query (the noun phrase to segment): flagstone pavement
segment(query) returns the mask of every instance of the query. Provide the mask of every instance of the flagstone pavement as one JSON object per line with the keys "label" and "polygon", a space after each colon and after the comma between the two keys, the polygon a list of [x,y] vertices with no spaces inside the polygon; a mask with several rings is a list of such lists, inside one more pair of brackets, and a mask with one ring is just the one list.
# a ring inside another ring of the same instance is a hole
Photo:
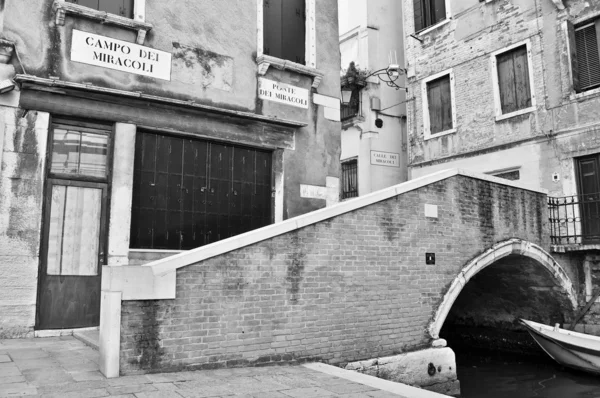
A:
{"label": "flagstone pavement", "polygon": [[[143,398],[158,397],[163,398],[180,397],[258,397],[265,398],[316,397],[365,397],[380,398],[443,397],[441,395],[343,370],[343,377],[334,376],[337,368],[321,364],[302,366],[278,366],[224,369],[140,375],[107,379],[99,371],[99,353],[71,336],[45,338],[0,340],[0,397],[33,396],[65,398],[74,397],[132,397]],[[317,370],[320,366],[333,370],[333,374]],[[355,376],[363,382],[351,380]],[[392,384],[380,386],[380,382]]]}

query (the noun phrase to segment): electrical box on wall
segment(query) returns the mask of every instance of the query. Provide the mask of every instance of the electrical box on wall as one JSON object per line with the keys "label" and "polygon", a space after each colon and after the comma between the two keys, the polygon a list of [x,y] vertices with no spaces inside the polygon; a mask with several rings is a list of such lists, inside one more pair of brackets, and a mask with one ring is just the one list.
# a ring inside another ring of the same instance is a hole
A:
{"label": "electrical box on wall", "polygon": [[560,177],[559,173],[553,173],[552,176],[552,180],[553,182],[557,182],[560,181]]}
{"label": "electrical box on wall", "polygon": [[371,100],[371,110],[379,111],[381,108],[380,99],[377,97],[371,97],[370,102]]}

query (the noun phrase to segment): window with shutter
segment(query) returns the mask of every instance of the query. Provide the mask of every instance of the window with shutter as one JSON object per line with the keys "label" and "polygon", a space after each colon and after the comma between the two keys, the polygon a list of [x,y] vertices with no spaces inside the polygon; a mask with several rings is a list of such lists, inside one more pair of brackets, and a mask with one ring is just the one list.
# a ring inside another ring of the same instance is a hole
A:
{"label": "window with shutter", "polygon": [[577,69],[573,70],[575,90],[579,92],[589,90],[600,86],[600,49],[599,45],[600,27],[600,19],[590,23],[585,23],[574,28],[575,56],[577,63]]}
{"label": "window with shutter", "polygon": [[134,0],[65,0],[68,2],[91,8],[101,11],[104,11],[108,13],[122,16],[128,18],[133,18]]}
{"label": "window with shutter", "polygon": [[263,19],[264,27],[263,48],[264,54],[301,64],[305,64],[306,19],[305,8],[305,0],[264,0],[263,5]]}
{"label": "window with shutter", "polygon": [[529,110],[534,107],[534,103],[532,93],[532,87],[530,73],[528,43],[511,48],[510,50],[495,54],[495,63],[497,78],[497,100],[499,103],[499,109],[497,109],[497,116],[505,115],[524,110]]}
{"label": "window with shutter", "polygon": [[414,0],[413,5],[415,25],[415,32],[418,32],[436,24],[446,19],[446,0]]}
{"label": "window with shutter", "polygon": [[453,129],[452,107],[452,103],[450,81],[450,75],[446,75],[427,83],[427,95],[429,118],[430,134],[435,134]]}

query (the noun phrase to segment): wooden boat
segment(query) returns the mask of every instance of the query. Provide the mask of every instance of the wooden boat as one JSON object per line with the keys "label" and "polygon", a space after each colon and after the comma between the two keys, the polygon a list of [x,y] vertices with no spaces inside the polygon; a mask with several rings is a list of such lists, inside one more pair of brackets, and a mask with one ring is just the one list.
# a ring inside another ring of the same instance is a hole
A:
{"label": "wooden boat", "polygon": [[560,328],[557,326],[553,327],[527,320],[521,319],[521,321],[525,326],[530,334],[546,353],[556,361],[564,366],[596,374],[600,374],[600,337],[576,332]]}

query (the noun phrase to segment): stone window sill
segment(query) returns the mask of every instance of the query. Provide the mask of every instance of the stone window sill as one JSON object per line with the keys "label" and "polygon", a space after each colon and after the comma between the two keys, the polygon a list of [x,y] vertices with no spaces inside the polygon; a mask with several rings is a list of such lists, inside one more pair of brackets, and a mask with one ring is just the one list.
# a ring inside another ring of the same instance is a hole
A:
{"label": "stone window sill", "polygon": [[436,24],[426,28],[425,29],[415,33],[416,36],[420,37],[449,23],[453,19],[449,18],[447,18],[442,21]]}
{"label": "stone window sill", "polygon": [[574,101],[586,99],[597,96],[600,94],[600,88],[597,88],[593,89],[581,92],[580,93],[572,92],[569,98],[572,101]]}
{"label": "stone window sill", "polygon": [[312,87],[317,88],[319,86],[324,74],[317,69],[300,64],[267,55],[261,55],[257,57],[258,71],[259,75],[265,75],[269,67],[272,66],[277,69],[286,70],[313,77]]}
{"label": "stone window sill", "polygon": [[535,105],[531,107],[512,112],[507,114],[497,115],[495,119],[496,119],[497,122],[500,121],[517,116],[523,115],[529,113],[530,113],[536,110],[536,109]]}
{"label": "stone window sill", "polygon": [[437,138],[451,134],[452,134],[456,133],[457,129],[455,128],[451,128],[453,129],[446,130],[436,133],[426,133],[424,137],[424,141],[425,141]]}
{"label": "stone window sill", "polygon": [[94,20],[104,24],[109,24],[136,31],[137,33],[136,43],[141,45],[144,43],[145,37],[147,32],[152,29],[152,24],[112,14],[76,4],[66,2],[62,0],[55,0],[53,4],[53,9],[55,13],[55,23],[60,26],[64,25],[66,14],[71,14]]}

